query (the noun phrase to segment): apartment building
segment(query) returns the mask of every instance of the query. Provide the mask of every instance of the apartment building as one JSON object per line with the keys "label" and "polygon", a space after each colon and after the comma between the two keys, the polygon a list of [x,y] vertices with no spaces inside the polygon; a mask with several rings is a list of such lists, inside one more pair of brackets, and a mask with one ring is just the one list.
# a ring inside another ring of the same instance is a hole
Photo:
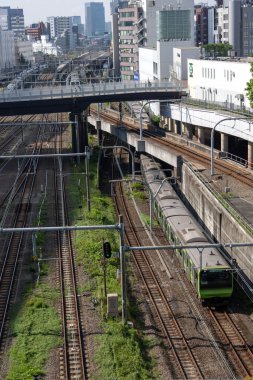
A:
{"label": "apartment building", "polygon": [[138,2],[131,4],[126,3],[128,2],[121,2],[120,6],[122,7],[118,9],[118,18],[119,48],[120,64],[121,80],[132,80],[138,77],[139,66],[138,47],[141,43],[143,39],[142,30],[142,24],[140,21],[142,18],[142,8],[140,8]]}

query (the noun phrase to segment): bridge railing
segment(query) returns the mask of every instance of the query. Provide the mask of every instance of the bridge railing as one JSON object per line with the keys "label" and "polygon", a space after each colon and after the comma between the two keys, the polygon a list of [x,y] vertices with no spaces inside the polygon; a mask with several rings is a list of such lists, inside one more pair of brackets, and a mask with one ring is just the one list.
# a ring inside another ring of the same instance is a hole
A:
{"label": "bridge railing", "polygon": [[97,95],[116,94],[142,92],[146,92],[146,93],[170,90],[180,91],[183,90],[180,81],[175,82],[167,81],[146,82],[129,81],[127,82],[104,82],[89,84],[58,86],[51,86],[22,89],[15,89],[11,90],[3,89],[0,93],[0,102],[21,101],[26,101],[30,99],[38,99],[80,97],[99,96]]}

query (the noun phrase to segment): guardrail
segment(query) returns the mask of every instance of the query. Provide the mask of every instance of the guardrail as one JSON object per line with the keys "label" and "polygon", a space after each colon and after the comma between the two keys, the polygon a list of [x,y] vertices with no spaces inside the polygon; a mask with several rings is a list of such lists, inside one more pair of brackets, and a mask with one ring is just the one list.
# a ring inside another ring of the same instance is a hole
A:
{"label": "guardrail", "polygon": [[145,93],[165,91],[186,91],[186,89],[182,89],[181,83],[175,83],[167,81],[147,82],[142,82],[130,81],[128,82],[103,82],[95,84],[87,84],[72,86],[61,86],[39,87],[31,89],[17,89],[11,90],[3,89],[0,93],[0,102],[22,101],[52,98],[67,98],[72,97],[74,98],[102,95],[132,93],[140,92],[138,93]]}
{"label": "guardrail", "polygon": [[228,152],[221,152],[223,151],[219,152],[219,159],[225,159],[230,160],[242,166],[243,167],[248,168],[249,162],[248,164],[248,160],[242,158]]}

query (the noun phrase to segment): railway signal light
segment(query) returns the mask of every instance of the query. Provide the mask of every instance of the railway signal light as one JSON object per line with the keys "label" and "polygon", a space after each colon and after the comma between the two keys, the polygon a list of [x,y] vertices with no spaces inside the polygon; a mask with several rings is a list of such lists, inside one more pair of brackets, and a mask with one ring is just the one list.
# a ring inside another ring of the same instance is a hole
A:
{"label": "railway signal light", "polygon": [[110,258],[112,254],[111,250],[111,246],[109,242],[107,241],[103,243],[103,251],[104,257],[108,259],[109,258]]}

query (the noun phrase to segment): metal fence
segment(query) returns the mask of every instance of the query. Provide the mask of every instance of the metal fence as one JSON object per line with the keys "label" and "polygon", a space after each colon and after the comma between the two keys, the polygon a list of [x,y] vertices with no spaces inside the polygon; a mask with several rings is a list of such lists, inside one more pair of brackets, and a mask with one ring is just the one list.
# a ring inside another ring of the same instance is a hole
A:
{"label": "metal fence", "polygon": [[0,92],[0,102],[11,101],[33,100],[38,99],[55,98],[84,97],[100,95],[131,93],[141,92],[146,93],[166,91],[183,91],[179,82],[163,81],[150,82],[146,81],[144,82],[130,81],[128,82],[108,82],[92,83],[73,86],[54,86],[29,89],[18,89],[8,90],[4,87]]}

